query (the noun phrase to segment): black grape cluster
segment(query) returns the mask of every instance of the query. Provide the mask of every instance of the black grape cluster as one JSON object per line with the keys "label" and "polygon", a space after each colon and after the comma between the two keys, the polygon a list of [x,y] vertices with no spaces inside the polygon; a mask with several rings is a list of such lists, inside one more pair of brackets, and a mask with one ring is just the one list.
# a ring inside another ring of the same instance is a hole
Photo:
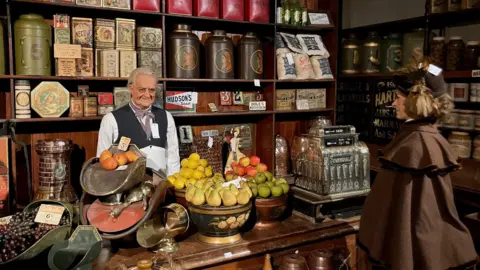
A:
{"label": "black grape cluster", "polygon": [[69,215],[67,211],[64,212],[59,225],[52,225],[33,222],[40,207],[37,208],[27,211],[17,213],[12,216],[8,224],[4,225],[0,225],[0,263],[8,261],[16,257],[35,243],[51,230],[70,223]]}

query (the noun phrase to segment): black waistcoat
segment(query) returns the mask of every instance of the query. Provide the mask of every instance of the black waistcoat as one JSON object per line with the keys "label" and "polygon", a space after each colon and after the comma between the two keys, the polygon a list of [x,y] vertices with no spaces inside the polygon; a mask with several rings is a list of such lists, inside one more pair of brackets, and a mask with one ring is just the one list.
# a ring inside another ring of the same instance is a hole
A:
{"label": "black waistcoat", "polygon": [[117,123],[118,127],[118,137],[114,144],[119,144],[122,135],[131,139],[130,144],[134,144],[138,146],[136,147],[143,148],[151,145],[155,146],[165,148],[166,144],[167,128],[168,122],[165,110],[158,108],[152,106],[151,110],[155,117],[152,122],[158,124],[159,138],[153,138],[153,132],[150,140],[147,139],[147,136],[142,127],[138,119],[135,115],[129,104],[128,104],[118,109],[113,111],[112,113]]}

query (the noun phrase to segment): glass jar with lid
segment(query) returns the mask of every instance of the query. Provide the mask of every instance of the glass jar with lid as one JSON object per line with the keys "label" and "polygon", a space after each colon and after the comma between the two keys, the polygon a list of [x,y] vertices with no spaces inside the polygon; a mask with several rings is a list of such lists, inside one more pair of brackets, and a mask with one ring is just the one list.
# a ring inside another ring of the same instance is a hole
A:
{"label": "glass jar with lid", "polygon": [[360,61],[360,51],[357,38],[355,34],[351,33],[343,40],[342,57],[342,72],[346,74],[352,74],[359,73],[361,68]]}
{"label": "glass jar with lid", "polygon": [[454,131],[449,135],[448,140],[451,146],[457,154],[459,158],[470,158],[471,154],[472,142],[471,138],[468,133],[464,132],[460,132]]}
{"label": "glass jar with lid", "polygon": [[474,130],[475,126],[475,111],[467,110],[460,110],[459,113],[458,118],[458,122],[457,126],[459,129],[466,130]]}
{"label": "glass jar with lid", "polygon": [[320,129],[331,126],[331,121],[325,116],[318,116],[311,120],[310,123],[310,127],[308,133],[308,134],[313,135],[320,135]]}
{"label": "glass jar with lid", "polygon": [[462,66],[465,48],[465,44],[460,36],[454,36],[452,37],[451,37],[449,42],[447,46],[446,69],[452,71],[456,70],[460,70]]}
{"label": "glass jar with lid", "polygon": [[377,32],[369,32],[363,44],[362,51],[362,71],[365,73],[374,73],[380,71],[380,45],[381,39]]}
{"label": "glass jar with lid", "polygon": [[445,116],[442,121],[442,126],[452,128],[456,128],[458,124],[458,110],[453,110],[453,111]]}
{"label": "glass jar with lid", "polygon": [[467,44],[465,51],[464,60],[464,65],[463,65],[465,69],[470,70],[476,69],[479,67],[478,64],[478,60],[480,56],[480,41],[468,41]]}
{"label": "glass jar with lid", "polygon": [[275,145],[275,176],[278,177],[283,177],[288,175],[288,170],[289,156],[288,145],[285,139],[281,136],[277,134],[276,136]]}
{"label": "glass jar with lid", "polygon": [[444,69],[445,63],[446,46],[444,37],[434,37],[430,48],[431,63],[443,69]]}

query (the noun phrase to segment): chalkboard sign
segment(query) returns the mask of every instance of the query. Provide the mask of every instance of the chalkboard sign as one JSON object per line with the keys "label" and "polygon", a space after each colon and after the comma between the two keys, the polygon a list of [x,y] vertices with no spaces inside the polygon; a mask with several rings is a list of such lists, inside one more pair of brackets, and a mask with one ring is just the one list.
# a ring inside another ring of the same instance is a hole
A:
{"label": "chalkboard sign", "polygon": [[399,129],[402,122],[396,119],[396,114],[394,108],[389,108],[395,99],[396,95],[396,88],[392,80],[380,80],[382,81],[377,81],[374,93],[374,110],[373,115],[372,136],[372,140],[377,141],[390,141],[395,137],[396,133]]}
{"label": "chalkboard sign", "polygon": [[369,83],[365,82],[340,82],[337,93],[337,102],[336,125],[354,125],[357,133],[360,133],[360,140],[368,140],[370,136],[369,132],[372,114],[372,108],[371,104],[372,94],[371,89],[373,89]]}

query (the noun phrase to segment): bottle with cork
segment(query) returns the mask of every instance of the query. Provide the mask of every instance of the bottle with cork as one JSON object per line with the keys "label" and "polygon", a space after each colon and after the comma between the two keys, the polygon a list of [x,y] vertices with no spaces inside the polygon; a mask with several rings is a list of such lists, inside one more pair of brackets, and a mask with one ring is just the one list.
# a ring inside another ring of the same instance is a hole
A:
{"label": "bottle with cork", "polygon": [[273,268],[271,262],[271,258],[270,254],[266,254],[265,257],[264,264],[262,270],[273,270]]}

